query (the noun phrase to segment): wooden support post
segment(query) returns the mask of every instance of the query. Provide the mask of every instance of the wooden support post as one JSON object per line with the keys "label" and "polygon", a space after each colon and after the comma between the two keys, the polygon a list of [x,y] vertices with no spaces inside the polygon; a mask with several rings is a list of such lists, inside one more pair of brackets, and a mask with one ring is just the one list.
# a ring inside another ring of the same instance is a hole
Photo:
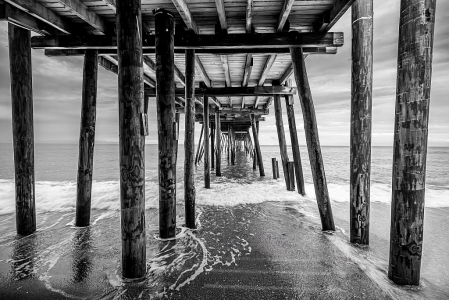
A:
{"label": "wooden support post", "polygon": [[288,161],[287,164],[288,177],[290,190],[293,191],[295,190],[295,163],[292,161]]}
{"label": "wooden support post", "polygon": [[311,169],[314,182],[314,187],[320,215],[323,231],[330,230],[334,231],[335,227],[332,212],[327,186],[324,167],[319,140],[318,130],[312,96],[308,80],[304,57],[302,48],[290,48],[294,73],[303,114],[305,132]]}
{"label": "wooden support post", "polygon": [[90,222],[91,200],[93,161],[95,138],[96,109],[97,87],[98,59],[98,50],[86,50],[84,59],[83,82],[81,118],[79,144],[79,159],[78,164],[77,187],[75,226],[88,226]]}
{"label": "wooden support post", "polygon": [[215,116],[216,132],[216,137],[217,141],[216,150],[217,148],[216,157],[216,176],[221,176],[221,139],[222,137],[221,130],[220,111],[217,109]]}
{"label": "wooden support post", "polygon": [[211,168],[214,169],[215,167],[215,123],[210,123],[211,127],[211,162]]}
{"label": "wooden support post", "polygon": [[276,164],[276,158],[272,158],[272,165],[273,179],[277,179]]}
{"label": "wooden support post", "polygon": [[283,123],[281,103],[279,95],[274,95],[274,101],[275,115],[277,132],[279,143],[281,160],[283,168],[285,182],[286,184],[287,190],[292,190],[289,184],[290,182],[288,175],[289,175],[287,167],[288,157],[287,148],[284,129]]}
{"label": "wooden support post", "polygon": [[392,196],[390,247],[390,255],[388,277],[397,284],[404,285],[419,285],[423,242],[426,162],[430,95],[436,0],[421,1],[417,0],[401,1],[399,33],[397,88],[395,119]]}
{"label": "wooden support post", "polygon": [[294,107],[293,96],[285,96],[287,115],[289,125],[289,129],[291,141],[293,157],[294,161],[295,168],[296,182],[299,195],[305,196],[304,176],[303,175],[301,159],[297,131],[294,111]]}
{"label": "wooden support post", "polygon": [[210,159],[209,138],[210,140],[209,129],[210,122],[209,119],[209,101],[208,96],[204,96],[203,107],[203,113],[204,135],[204,172],[205,188],[210,188]]}
{"label": "wooden support post", "polygon": [[197,149],[195,161],[195,165],[197,165],[199,162],[199,158],[202,145],[202,141],[204,128],[204,124],[203,123],[201,130],[200,136]]}
{"label": "wooden support post", "polygon": [[230,125],[230,131],[231,135],[230,136],[231,158],[231,165],[235,165],[235,133],[234,129],[232,125]]}
{"label": "wooden support post", "polygon": [[[258,164],[258,160],[256,148],[255,150],[254,148],[253,164],[253,170],[256,170]],[[256,128],[258,134],[259,132],[259,121],[256,122]]]}
{"label": "wooden support post", "polygon": [[279,178],[280,177],[279,168],[279,164],[277,160],[276,161],[276,178]]}
{"label": "wooden support post", "polygon": [[373,0],[356,0],[352,7],[352,90],[351,113],[350,170],[350,243],[369,244],[369,233],[370,191],[371,147],[372,80],[373,76]]}
{"label": "wooden support post", "polygon": [[117,1],[116,19],[118,52],[119,129],[120,179],[121,218],[122,240],[122,276],[126,278],[141,278],[145,276],[146,270],[146,247],[145,214],[145,139],[142,118],[144,114],[144,89],[142,55],[142,41],[141,37],[142,27],[140,1]]}
{"label": "wooden support post", "polygon": [[[186,50],[185,55],[185,63],[186,67],[185,78],[186,78],[185,85],[185,139],[184,143],[185,155],[185,162],[184,167],[185,171],[184,176],[185,210],[185,217],[186,227],[193,229],[196,228],[195,219],[195,201],[196,195],[195,184],[194,153],[195,147],[194,143],[195,125],[195,50]],[[200,132],[202,137],[203,128]],[[199,143],[198,148],[199,150],[200,145]]]}
{"label": "wooden support post", "polygon": [[171,238],[175,236],[176,232],[176,182],[175,131],[175,97],[174,52],[174,19],[172,14],[164,10],[155,10],[156,60],[157,104],[159,163],[159,230],[161,238]]}
{"label": "wooden support post", "polygon": [[229,165],[230,157],[230,147],[231,135],[231,131],[230,126],[228,123],[228,127],[227,142],[227,159]]}
{"label": "wooden support post", "polygon": [[30,31],[9,23],[8,26],[9,48],[11,90],[12,112],[13,141],[14,151],[15,179],[16,215],[16,229],[18,234],[24,235],[28,235],[36,231],[35,187],[34,158],[34,140],[33,107],[32,72]]}
{"label": "wooden support post", "polygon": [[253,137],[256,151],[258,159],[258,161],[260,176],[265,176],[264,168],[263,163],[260,146],[258,138],[258,134],[255,123],[254,116],[255,115],[250,115],[252,131],[253,133]]}

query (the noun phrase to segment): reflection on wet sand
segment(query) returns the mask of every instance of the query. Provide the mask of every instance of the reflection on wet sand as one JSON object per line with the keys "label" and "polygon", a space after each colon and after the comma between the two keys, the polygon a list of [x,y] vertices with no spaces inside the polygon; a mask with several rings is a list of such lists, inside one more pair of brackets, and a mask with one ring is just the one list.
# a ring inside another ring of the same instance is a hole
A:
{"label": "reflection on wet sand", "polygon": [[13,273],[13,280],[22,280],[34,277],[34,262],[36,255],[36,251],[37,239],[35,234],[31,235],[26,237],[21,236],[17,236],[17,238],[13,245],[12,257],[12,263],[11,265]]}
{"label": "reflection on wet sand", "polygon": [[73,238],[72,253],[72,262],[73,282],[77,283],[82,282],[87,279],[91,272],[92,267],[91,238],[91,228],[89,225],[88,227],[76,228],[77,232]]}

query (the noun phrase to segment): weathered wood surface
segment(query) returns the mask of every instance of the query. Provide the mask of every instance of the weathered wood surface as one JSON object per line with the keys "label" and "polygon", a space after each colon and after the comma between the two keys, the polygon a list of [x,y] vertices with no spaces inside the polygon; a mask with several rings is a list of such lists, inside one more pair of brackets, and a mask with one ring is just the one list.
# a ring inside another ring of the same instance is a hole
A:
{"label": "weathered wood surface", "polygon": [[185,152],[184,175],[184,186],[185,208],[185,213],[186,227],[193,229],[196,228],[195,219],[195,200],[196,196],[195,181],[195,158],[194,154],[195,148],[195,92],[195,50],[186,50],[185,55],[186,72],[185,75],[186,80],[185,107],[185,131],[184,148]]}
{"label": "weathered wood surface", "polygon": [[399,33],[397,88],[394,141],[391,226],[390,243],[390,256],[388,277],[397,284],[406,285],[419,285],[423,242],[426,163],[432,62],[436,0],[411,0],[401,1]]}
{"label": "weathered wood surface", "polygon": [[370,204],[370,182],[371,160],[371,144],[372,98],[373,62],[373,0],[356,0],[352,7],[352,88],[351,115],[350,162],[350,243],[369,244]]}
{"label": "weathered wood surface", "polygon": [[[280,54],[290,54],[288,46],[283,48],[263,48],[241,49],[195,49],[197,54],[205,54],[226,55],[231,56],[241,54],[245,54],[249,53],[249,55],[256,54],[263,54],[267,55]],[[84,49],[45,49],[45,56],[80,56],[84,55]],[[337,47],[303,47],[304,54],[337,54]],[[99,55],[117,55],[117,49],[98,49]],[[152,48],[148,49],[143,49],[144,55],[153,54],[155,53],[155,49]],[[185,49],[174,49],[175,54],[181,54],[185,52]]]}
{"label": "weathered wood surface", "polygon": [[[344,37],[342,32],[334,32],[321,34],[306,32],[284,32],[280,33],[233,34],[223,35],[194,35],[190,34],[175,36],[175,49],[238,49],[271,48],[302,47],[341,47],[344,43]],[[109,35],[101,36],[68,36],[36,36],[32,38],[32,48],[37,49],[117,49],[117,38]],[[142,35],[142,45],[144,49],[150,49],[155,48],[155,35]]]}
{"label": "weathered wood surface", "polygon": [[279,164],[277,160],[276,161],[276,177],[279,178],[280,177],[279,170]]}
{"label": "weathered wood surface", "polygon": [[288,161],[287,164],[287,168],[289,184],[290,191],[294,191],[295,189],[295,165],[293,161]]}
{"label": "weathered wood surface", "polygon": [[[254,146],[253,164],[253,170],[257,170],[258,160],[257,152]],[[258,134],[259,132],[259,121],[256,121],[256,130]]]}
{"label": "weathered wood surface", "polygon": [[291,52],[295,77],[302,109],[304,122],[304,127],[310,163],[314,184],[315,192],[319,210],[323,231],[330,230],[334,231],[335,228],[326,180],[324,167],[319,140],[318,130],[314,106],[311,92],[308,80],[304,57],[302,49],[295,48],[291,48]]}
{"label": "weathered wood surface", "polygon": [[211,131],[210,129],[211,135],[211,139],[210,143],[211,149],[210,155],[211,153],[211,168],[214,169],[215,167],[215,123],[211,123],[210,125]]}
{"label": "weathered wood surface", "polygon": [[205,188],[210,188],[210,154],[209,143],[210,139],[209,128],[210,124],[209,115],[209,101],[208,96],[204,96],[203,104],[204,102],[203,112],[204,138],[204,172]]}
{"label": "weathered wood surface", "polygon": [[22,28],[8,23],[9,51],[10,69],[13,137],[15,176],[16,223],[16,230],[18,234],[28,235],[36,231],[35,185],[34,156],[34,140],[33,107],[32,70],[30,39],[30,32]]}
{"label": "weathered wood surface", "polygon": [[277,179],[276,164],[276,158],[272,158],[272,167],[273,179]]}
{"label": "weathered wood surface", "polygon": [[254,144],[256,151],[257,155],[257,159],[259,168],[260,176],[265,176],[264,168],[263,163],[260,146],[258,136],[258,130],[257,130],[255,122],[254,117],[252,114],[250,117],[252,130],[253,136]]}
{"label": "weathered wood surface", "polygon": [[304,178],[302,168],[301,158],[299,146],[295,116],[294,109],[293,97],[289,96],[285,97],[286,102],[286,106],[289,129],[291,141],[292,152],[294,161],[296,182],[298,193],[305,197],[305,193]]}
{"label": "weathered wood surface", "polygon": [[216,167],[215,165],[216,171],[216,176],[221,176],[221,162],[222,146],[221,139],[222,141],[221,127],[220,112],[218,109],[215,114],[216,132],[216,150],[217,148],[216,155]]}
{"label": "weathered wood surface", "polygon": [[197,165],[199,162],[200,150],[202,146],[202,142],[204,129],[204,124],[203,124],[201,129],[200,136],[197,149],[195,161],[195,165]]}
{"label": "weathered wood surface", "polygon": [[[235,96],[244,96],[265,95],[269,96],[274,95],[293,95],[297,94],[297,88],[292,87],[276,86],[259,86],[257,87],[236,87],[214,88],[196,88],[195,91],[196,96],[222,97]],[[156,89],[152,88],[145,88],[145,95],[152,97],[156,97]],[[185,94],[185,88],[175,88],[175,95],[183,97]]]}
{"label": "weathered wood surface", "polygon": [[175,129],[175,95],[174,54],[173,50],[174,44],[174,20],[171,14],[163,10],[156,10],[155,14],[156,30],[155,34],[156,46],[156,71],[157,93],[156,101],[157,105],[158,125],[159,172],[159,230],[161,238],[171,238],[175,236],[176,232],[176,184]]}
{"label": "weathered wood surface", "polygon": [[118,0],[117,7],[117,19],[118,61],[119,127],[120,177],[121,219],[122,237],[122,276],[126,278],[140,278],[145,276],[146,270],[146,248],[145,215],[145,141],[141,120],[141,116],[144,112],[143,73],[141,32],[142,32],[141,10],[140,1],[127,2]]}
{"label": "weathered wood surface", "polygon": [[289,175],[287,167],[287,163],[289,159],[288,157],[287,148],[284,129],[280,96],[276,95],[274,97],[275,119],[278,138],[279,143],[281,160],[284,174],[284,178],[286,185],[287,190],[292,190],[290,184]]}
{"label": "weathered wood surface", "polygon": [[81,118],[79,144],[79,158],[78,163],[77,186],[76,211],[75,220],[75,226],[88,226],[90,222],[91,201],[93,170],[93,161],[95,138],[96,114],[97,85],[98,63],[98,56],[96,50],[86,50],[84,61]]}

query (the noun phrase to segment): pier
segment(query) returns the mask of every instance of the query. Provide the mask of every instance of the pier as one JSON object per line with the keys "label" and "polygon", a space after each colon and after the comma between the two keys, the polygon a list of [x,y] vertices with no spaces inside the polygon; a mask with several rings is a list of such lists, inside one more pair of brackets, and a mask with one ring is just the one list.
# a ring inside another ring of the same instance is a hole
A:
{"label": "pier", "polygon": [[[157,112],[159,203],[159,239],[175,239],[179,224],[195,230],[196,212],[195,167],[201,163],[205,188],[213,188],[212,171],[219,177],[225,159],[233,166],[236,162],[236,151],[243,151],[253,159],[253,168],[266,177],[259,137],[262,133],[258,126],[270,112],[274,114],[279,144],[279,161],[273,160],[273,178],[283,173],[286,188],[299,198],[306,195],[297,133],[304,131],[322,231],[331,232],[336,229],[321,150],[317,118],[307,71],[307,57],[313,55],[336,55],[344,40],[343,33],[331,29],[346,11],[352,14],[352,60],[350,164],[350,243],[369,245],[373,59],[373,0],[327,0],[323,1],[275,0],[270,2],[251,0],[236,2],[228,0],[202,1],[197,0],[137,1],[113,0],[0,0],[0,20],[8,23],[15,178],[16,225],[18,235],[30,235],[36,231],[32,62],[32,49],[44,49],[48,57],[84,56],[84,64],[79,144],[75,225],[82,228],[90,225],[96,116],[98,66],[117,74],[118,102],[120,189],[122,258],[122,278],[141,279],[147,273],[145,202],[145,138],[148,134],[148,102],[156,102]],[[392,209],[388,277],[398,285],[419,285],[422,258],[427,146],[433,45],[436,0],[401,0],[398,55],[392,182]],[[185,225],[176,221],[176,168],[177,164],[184,165]],[[294,107],[301,107],[304,124],[297,124]],[[180,127],[185,129],[184,145],[178,145]],[[178,148],[184,146],[185,162],[178,161]],[[282,104],[285,100],[288,120],[283,121]],[[293,157],[288,157],[287,144],[290,135]],[[195,137],[196,126],[201,126],[201,136]],[[185,114],[185,125],[179,122],[179,114]]]}

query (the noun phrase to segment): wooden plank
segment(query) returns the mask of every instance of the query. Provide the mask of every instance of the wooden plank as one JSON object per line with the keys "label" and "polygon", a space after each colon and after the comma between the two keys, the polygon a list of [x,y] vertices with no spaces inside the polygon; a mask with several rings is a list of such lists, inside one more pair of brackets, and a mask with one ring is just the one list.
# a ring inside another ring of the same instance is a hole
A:
{"label": "wooden plank", "polygon": [[49,35],[60,34],[60,31],[54,27],[42,21],[18,8],[7,3],[0,3],[0,20],[7,21],[15,25],[37,33],[41,35]]}
{"label": "wooden plank", "polygon": [[200,34],[200,30],[192,16],[188,6],[185,0],[172,0],[172,2],[178,11],[178,12],[183,20],[188,29],[193,31],[196,34]]}
{"label": "wooden plank", "polygon": [[253,5],[253,0],[247,0],[246,9],[246,20],[245,29],[247,34],[251,33],[252,31],[252,27]]}
{"label": "wooden plank", "polygon": [[106,69],[107,70],[112,72],[116,74],[118,74],[118,66],[110,61],[104,57],[98,57],[98,61],[99,65]]}
{"label": "wooden plank", "polygon": [[185,56],[186,74],[186,87],[185,96],[186,102],[185,109],[185,135],[184,148],[185,152],[184,175],[184,187],[185,209],[185,217],[186,227],[193,229],[196,228],[195,219],[195,202],[196,198],[195,181],[195,158],[194,154],[195,146],[195,72],[195,50],[186,50]]}
{"label": "wooden plank", "polygon": [[63,33],[68,34],[75,33],[75,26],[70,23],[61,17],[38,2],[34,0],[3,0],[6,2],[20,9],[42,21],[52,26]]}
{"label": "wooden plank", "polygon": [[157,95],[156,97],[158,121],[159,165],[159,230],[161,238],[173,238],[176,234],[176,179],[175,174],[176,170],[175,147],[175,129],[174,125],[175,115],[175,98],[174,89],[175,85],[174,68],[174,20],[172,15],[164,10],[156,10],[154,14],[156,27],[156,60],[158,64],[156,68]]}
{"label": "wooden plank", "polygon": [[28,235],[36,232],[35,182],[34,159],[34,134],[33,111],[32,67],[31,56],[30,31],[16,26],[8,23],[9,54],[10,64],[11,93],[14,159],[15,175],[16,228],[17,234]]}
{"label": "wooden plank", "polygon": [[290,64],[284,73],[279,80],[282,85],[293,73],[293,66],[294,65]]}
{"label": "wooden plank", "polygon": [[278,20],[275,28],[276,32],[281,32],[283,29],[285,24],[288,19],[290,12],[295,1],[296,0],[285,0],[280,13],[279,15],[279,19]]}
{"label": "wooden plank", "polygon": [[318,130],[312,96],[308,80],[303,53],[301,48],[292,48],[291,51],[294,72],[303,114],[304,123],[304,127],[310,163],[314,184],[315,192],[319,210],[323,231],[330,230],[335,232],[335,227],[332,212],[325,174],[324,167],[319,140]]}
{"label": "wooden plank", "polygon": [[[297,93],[297,89],[293,87],[277,86],[261,86],[257,87],[242,87],[220,88],[196,88],[194,93],[198,96],[203,95],[219,97],[232,96],[243,96],[266,95],[293,95]],[[145,88],[145,95],[152,97],[156,96],[156,90],[153,88]],[[185,89],[181,88],[175,88],[175,96],[181,96],[181,97],[185,95]]]}
{"label": "wooden plank", "polygon": [[222,60],[222,65],[225,77],[226,85],[226,87],[232,87],[231,82],[231,77],[229,69],[229,65],[227,56],[220,56],[221,62]]}
{"label": "wooden plank", "polygon": [[220,23],[221,29],[227,33],[228,26],[227,24],[226,13],[224,4],[224,0],[215,0],[217,12],[218,12],[219,21]]}
{"label": "wooden plank", "polygon": [[371,137],[372,103],[373,61],[373,0],[357,0],[352,7],[352,92],[351,109],[350,172],[350,243],[369,244],[370,204],[370,182],[371,160]]}
{"label": "wooden plank", "polygon": [[108,27],[105,21],[94,12],[89,9],[84,3],[79,0],[57,0],[58,3],[64,5],[65,9],[69,9],[71,13],[72,13],[96,29],[105,34],[108,30]]}
{"label": "wooden plank", "polygon": [[91,202],[91,197],[93,173],[93,160],[95,140],[96,111],[97,89],[98,65],[98,54],[96,50],[86,50],[84,62],[83,75],[82,105],[81,110],[81,119],[79,143],[79,156],[78,163],[77,186],[75,225],[80,227],[89,226],[90,222]]}
{"label": "wooden plank", "polygon": [[243,78],[242,87],[247,87],[252,70],[254,64],[252,54],[248,54],[246,57],[245,67],[244,74]]}
{"label": "wooden plank", "polygon": [[263,85],[274,62],[277,56],[278,55],[272,55],[268,57],[264,65],[263,70],[258,82],[258,86],[263,86]]}
{"label": "wooden plank", "polygon": [[204,174],[205,188],[209,189],[210,187],[210,159],[209,138],[210,140],[209,133],[209,128],[210,124],[209,119],[209,109],[208,96],[204,96],[203,104],[204,104],[203,110],[203,114],[204,136]]}
{"label": "wooden plank", "polygon": [[[343,45],[344,41],[342,32],[327,33],[321,34],[313,33],[293,32],[283,33],[230,34],[218,36],[214,35],[187,35],[175,36],[175,48],[182,49],[242,49],[267,48],[281,48],[292,47],[296,48],[303,47],[339,47]],[[39,49],[117,49],[117,38],[110,36],[50,36],[48,37],[36,36],[32,38],[32,48]],[[142,37],[143,43],[143,48],[155,48],[155,35],[145,35]]]}
{"label": "wooden plank", "polygon": [[336,0],[333,6],[333,8],[328,11],[324,12],[322,16],[320,17],[318,23],[314,25],[317,32],[325,32],[329,31],[351,6],[356,0]]}
{"label": "wooden plank", "polygon": [[[242,49],[195,49],[196,54],[205,54],[226,55],[230,55],[232,56],[242,54],[263,54],[267,55],[276,54],[289,54],[290,52],[289,48],[285,47],[286,48],[264,48]],[[84,56],[84,50],[82,49],[45,49],[45,56]],[[303,47],[303,52],[306,54],[337,54],[337,47]],[[116,55],[118,50],[114,49],[99,49],[98,52],[101,55]],[[155,49],[143,49],[144,55],[151,54],[155,53]],[[183,54],[185,51],[185,49],[175,49],[175,54]]]}
{"label": "wooden plank", "polygon": [[[122,276],[126,278],[143,278],[146,273],[146,249],[145,204],[145,141],[144,130],[142,122],[135,122],[135,120],[141,120],[144,110],[143,88],[144,90],[142,56],[142,43],[141,34],[142,30],[140,1],[119,1],[117,7],[117,32],[119,63],[118,81],[119,101],[119,142],[120,164],[120,183],[122,246]],[[137,20],[132,23],[128,20]],[[135,92],[129,94],[130,90]]]}
{"label": "wooden plank", "polygon": [[431,80],[436,7],[436,0],[423,1],[417,0],[401,1],[398,50],[397,91],[395,114],[394,143],[391,217],[390,248],[388,277],[398,285],[419,285],[423,246],[425,199],[426,162],[428,135],[429,109],[431,90]]}
{"label": "wooden plank", "polygon": [[197,55],[196,55],[195,59],[196,63],[196,69],[200,75],[204,83],[207,87],[210,87],[211,85],[211,81],[201,61]]}

